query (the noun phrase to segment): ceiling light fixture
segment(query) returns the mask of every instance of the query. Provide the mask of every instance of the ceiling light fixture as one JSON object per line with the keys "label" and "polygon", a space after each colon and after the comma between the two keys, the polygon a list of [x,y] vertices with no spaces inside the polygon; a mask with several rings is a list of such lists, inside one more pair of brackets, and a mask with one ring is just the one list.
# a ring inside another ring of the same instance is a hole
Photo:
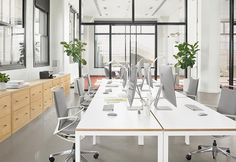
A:
{"label": "ceiling light fixture", "polygon": [[108,9],[106,8],[108,7],[104,7],[104,10]]}

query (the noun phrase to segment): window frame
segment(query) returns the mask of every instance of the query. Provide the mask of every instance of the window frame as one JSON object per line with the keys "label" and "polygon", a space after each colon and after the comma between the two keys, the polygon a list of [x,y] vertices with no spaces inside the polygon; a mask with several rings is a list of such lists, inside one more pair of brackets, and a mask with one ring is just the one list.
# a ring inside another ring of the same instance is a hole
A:
{"label": "window frame", "polygon": [[[0,65],[0,71],[14,70],[21,69],[25,69],[27,67],[26,64],[26,46],[27,48],[26,41],[26,24],[25,26],[26,22],[26,11],[27,13],[26,8],[26,1],[28,0],[22,0],[22,27],[24,31],[24,46],[25,50],[24,55],[24,63],[23,65],[15,64]],[[1,20],[0,21],[0,26],[7,27],[11,29],[13,32],[13,27],[15,26],[11,24],[11,20],[9,16],[9,21],[8,23]],[[12,58],[12,50],[9,54],[11,55]],[[11,42],[11,49],[13,44],[12,43],[12,39]],[[9,14],[11,11],[11,7],[9,10]],[[3,41],[4,43],[2,44],[5,44],[5,41]],[[1,3],[1,8],[2,6],[2,5]],[[6,38],[2,39],[5,40],[5,39]],[[1,2],[2,4],[2,2],[3,0]]]}
{"label": "window frame", "polygon": [[[37,67],[35,68],[39,67],[50,66],[50,10],[47,12],[36,6],[35,0],[34,0],[33,9],[33,67]],[[46,63],[36,63],[35,60],[35,8],[36,8],[41,11],[45,13],[47,16],[47,30],[48,44],[47,42],[48,50],[47,48],[48,54],[48,58]]]}

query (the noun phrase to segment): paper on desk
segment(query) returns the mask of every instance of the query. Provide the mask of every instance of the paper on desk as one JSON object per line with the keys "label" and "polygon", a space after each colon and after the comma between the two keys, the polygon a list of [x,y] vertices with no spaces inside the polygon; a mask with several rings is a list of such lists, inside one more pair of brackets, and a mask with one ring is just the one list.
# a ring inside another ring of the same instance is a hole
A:
{"label": "paper on desk", "polygon": [[108,98],[106,98],[104,99],[106,103],[110,104],[114,103],[127,102],[127,98],[116,98],[118,97],[114,98],[110,97]]}

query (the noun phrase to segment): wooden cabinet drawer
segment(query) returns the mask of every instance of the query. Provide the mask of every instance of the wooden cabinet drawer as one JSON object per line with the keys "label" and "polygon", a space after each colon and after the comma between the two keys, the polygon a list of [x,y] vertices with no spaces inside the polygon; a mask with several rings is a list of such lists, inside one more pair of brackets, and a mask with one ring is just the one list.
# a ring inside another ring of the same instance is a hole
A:
{"label": "wooden cabinet drawer", "polygon": [[31,103],[31,107],[30,112],[31,120],[35,118],[41,114],[43,109],[43,106],[42,99],[39,100]]}
{"label": "wooden cabinet drawer", "polygon": [[5,117],[7,115],[11,114],[11,96],[9,95],[5,96],[0,98],[0,118]]}
{"label": "wooden cabinet drawer", "polygon": [[60,78],[55,78],[53,81],[53,87],[60,87],[61,86],[61,82]]}
{"label": "wooden cabinet drawer", "polygon": [[30,120],[30,108],[28,104],[27,106],[23,107],[22,108],[18,110],[13,112],[12,117],[12,132],[16,132],[19,129],[25,126]]}
{"label": "wooden cabinet drawer", "polygon": [[13,111],[14,111],[24,106],[29,104],[30,103],[29,94],[29,89],[25,89],[23,90],[19,90],[18,92],[14,92],[12,95],[12,105]]}
{"label": "wooden cabinet drawer", "polygon": [[43,91],[51,90],[52,88],[52,81],[47,81],[47,82],[43,84]]}
{"label": "wooden cabinet drawer", "polygon": [[11,135],[11,115],[8,115],[2,118],[0,118],[0,141],[2,141]]}
{"label": "wooden cabinet drawer", "polygon": [[42,100],[42,85],[38,85],[33,87],[30,89],[30,96],[31,98],[30,97],[31,101],[32,102],[39,100]]}
{"label": "wooden cabinet drawer", "polygon": [[50,107],[52,106],[52,100],[53,102],[52,95],[50,96],[51,95],[47,96],[44,96],[43,104],[44,110],[45,110]]}

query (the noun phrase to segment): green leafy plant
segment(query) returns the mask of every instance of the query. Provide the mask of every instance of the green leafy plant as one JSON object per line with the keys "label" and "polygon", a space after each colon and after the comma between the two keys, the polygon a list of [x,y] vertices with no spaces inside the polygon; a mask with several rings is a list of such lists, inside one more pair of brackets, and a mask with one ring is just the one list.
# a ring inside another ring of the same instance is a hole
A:
{"label": "green leafy plant", "polygon": [[4,82],[7,83],[10,79],[9,75],[8,75],[5,73],[0,73],[0,82]]}
{"label": "green leafy plant", "polygon": [[197,52],[201,49],[197,48],[199,47],[198,42],[197,42],[192,45],[187,43],[188,42],[184,42],[176,45],[174,46],[178,48],[178,52],[175,56],[174,54],[174,58],[177,60],[177,64],[176,62],[175,67],[178,67],[182,69],[187,69],[189,67],[193,68],[194,65],[196,61],[196,56]]}
{"label": "green leafy plant", "polygon": [[71,41],[68,43],[64,41],[60,43],[64,46],[65,50],[66,54],[67,52],[67,56],[71,56],[74,62],[80,63],[79,62],[83,65],[86,65],[87,64],[86,60],[82,58],[82,54],[84,50],[85,52],[85,47],[87,44],[77,39],[73,40],[75,41]]}

